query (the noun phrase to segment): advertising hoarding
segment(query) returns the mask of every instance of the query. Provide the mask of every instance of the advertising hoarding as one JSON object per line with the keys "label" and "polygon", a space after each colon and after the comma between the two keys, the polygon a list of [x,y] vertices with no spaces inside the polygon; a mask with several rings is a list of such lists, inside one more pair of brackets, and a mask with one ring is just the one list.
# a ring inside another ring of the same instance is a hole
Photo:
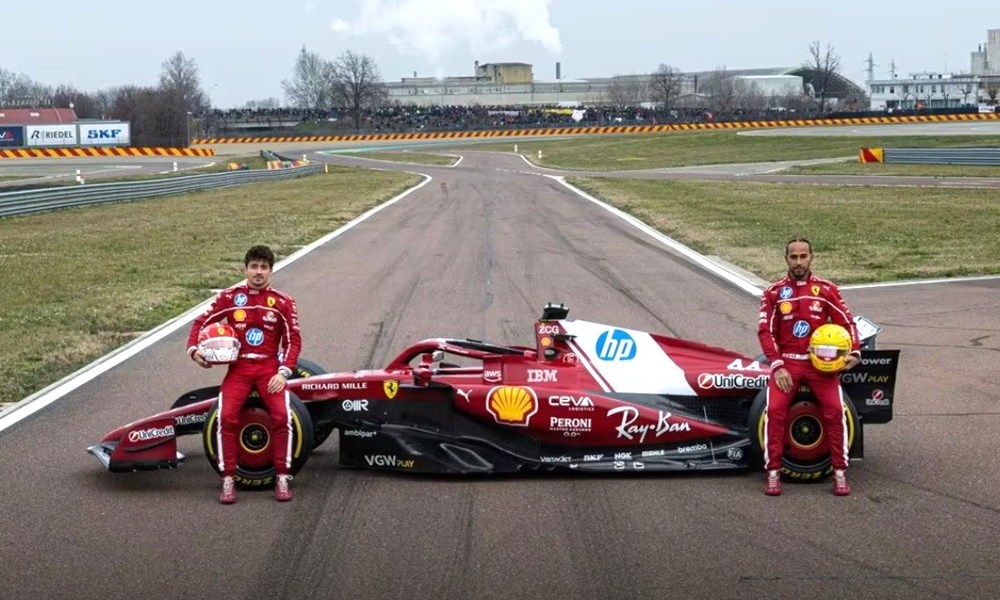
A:
{"label": "advertising hoarding", "polygon": [[126,146],[130,144],[130,124],[127,122],[102,122],[98,123],[83,123],[79,124],[79,144],[82,146],[96,146],[101,145],[122,146]]}
{"label": "advertising hoarding", "polygon": [[24,126],[0,126],[0,148],[14,148],[23,146],[24,142]]}
{"label": "advertising hoarding", "polygon": [[69,124],[67,125],[32,125],[26,126],[25,144],[29,147],[75,146],[77,143],[77,128],[75,124]]}

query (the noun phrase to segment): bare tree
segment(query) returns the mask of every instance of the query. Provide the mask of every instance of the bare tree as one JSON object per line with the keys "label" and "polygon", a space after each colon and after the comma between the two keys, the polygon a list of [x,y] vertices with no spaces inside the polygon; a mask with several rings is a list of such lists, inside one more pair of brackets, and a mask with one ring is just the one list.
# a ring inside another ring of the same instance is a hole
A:
{"label": "bare tree", "polygon": [[971,83],[965,83],[959,90],[963,96],[963,104],[968,105],[969,103],[968,97],[975,89]]}
{"label": "bare tree", "polygon": [[0,68],[0,106],[42,107],[51,105],[51,98],[52,92],[50,87],[34,81],[26,75]]}
{"label": "bare tree", "polygon": [[831,90],[832,85],[840,71],[840,57],[829,42],[824,50],[819,41],[814,41],[809,44],[810,62],[806,64],[805,68],[812,70],[814,74],[810,82],[816,95],[819,99],[819,109],[822,114],[826,108],[826,100]]}
{"label": "bare tree", "polygon": [[197,66],[194,60],[185,56],[182,52],[178,51],[163,63],[160,77],[159,94],[144,98],[143,106],[148,113],[142,116],[149,120],[149,133],[162,141],[168,140],[171,145],[188,145],[190,141],[191,118],[193,114],[199,114],[210,107],[207,96],[201,87]]}
{"label": "bare tree", "polygon": [[758,85],[752,81],[740,80],[734,80],[733,85],[736,106],[749,116],[759,116],[765,114],[768,106],[769,98],[763,93]]}
{"label": "bare tree", "polygon": [[386,91],[381,81],[379,71],[373,58],[367,55],[359,54],[347,50],[333,63],[332,96],[335,105],[346,108],[353,116],[356,129],[360,129],[362,110],[377,106],[385,101]]}
{"label": "bare tree", "polygon": [[682,75],[677,69],[665,64],[660,64],[657,69],[652,75],[650,79],[650,88],[649,92],[652,100],[662,105],[664,111],[669,111],[673,103],[680,94],[682,83]]}
{"label": "bare tree", "polygon": [[95,95],[82,92],[70,85],[64,84],[57,87],[52,95],[52,106],[60,108],[72,106],[77,117],[84,119],[100,119],[102,112]]}
{"label": "bare tree", "polygon": [[986,92],[990,100],[994,104],[996,104],[997,97],[1000,95],[1000,81],[993,81],[988,83],[986,88]]}
{"label": "bare tree", "polygon": [[179,108],[187,112],[199,112],[210,107],[207,96],[201,87],[198,68],[193,58],[186,57],[183,53],[178,51],[163,63],[160,78],[160,89],[179,100],[180,104]]}
{"label": "bare tree", "polygon": [[626,76],[614,76],[607,89],[607,100],[613,105],[619,107],[637,107],[647,96],[647,90],[645,84],[640,80],[634,77]]}
{"label": "bare tree", "polygon": [[301,108],[318,109],[325,109],[330,107],[332,98],[331,91],[333,80],[333,65],[323,59],[317,54],[309,51],[303,46],[295,62],[292,77],[281,82],[285,95],[293,106]]}
{"label": "bare tree", "polygon": [[737,93],[733,76],[723,67],[718,68],[705,78],[701,88],[703,92],[709,95],[709,106],[714,113],[719,116],[731,116],[736,107]]}

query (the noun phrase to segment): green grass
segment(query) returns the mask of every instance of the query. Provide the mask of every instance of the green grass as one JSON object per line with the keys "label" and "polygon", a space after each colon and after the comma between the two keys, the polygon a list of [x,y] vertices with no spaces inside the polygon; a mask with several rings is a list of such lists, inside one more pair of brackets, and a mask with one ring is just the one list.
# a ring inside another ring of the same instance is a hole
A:
{"label": "green grass", "polygon": [[412,152],[408,151],[394,152],[367,152],[351,154],[358,157],[404,163],[414,163],[427,165],[444,166],[449,166],[455,164],[458,159],[456,156],[450,156],[442,154],[435,154],[423,152]]}
{"label": "green grass", "polygon": [[841,163],[832,163],[817,165],[802,165],[789,168],[779,173],[786,174],[821,175],[825,174],[840,175],[881,175],[904,176],[957,177],[1000,177],[1000,166],[978,166],[875,163],[861,164],[857,160]]}
{"label": "green grass", "polygon": [[[533,163],[546,167],[595,171],[612,171],[712,164],[778,161],[857,156],[860,147],[894,146],[899,147],[944,147],[1000,145],[1000,137],[947,136],[877,137],[749,136],[730,131],[711,131],[707,132],[673,132],[662,134],[580,136],[557,140],[539,139],[535,140],[513,139],[503,142],[476,145],[475,149],[512,151],[514,146]],[[540,149],[543,157],[537,158]]]}
{"label": "green grass", "polygon": [[38,215],[0,219],[0,277],[6,283],[0,290],[0,402],[15,402],[210,297],[211,291],[240,281],[243,251],[254,243],[267,243],[281,258],[419,181],[418,177],[402,173],[332,167],[330,175],[316,175],[290,181],[265,183],[135,202],[57,211]]}
{"label": "green grass", "polygon": [[1000,274],[1000,190],[973,190],[920,187],[901,188],[743,183],[739,184],[593,178],[572,178],[569,182],[618,207],[703,254],[715,255],[769,280],[783,273],[782,249],[786,240],[800,235],[813,240],[816,272],[839,283],[875,282],[915,278]]}

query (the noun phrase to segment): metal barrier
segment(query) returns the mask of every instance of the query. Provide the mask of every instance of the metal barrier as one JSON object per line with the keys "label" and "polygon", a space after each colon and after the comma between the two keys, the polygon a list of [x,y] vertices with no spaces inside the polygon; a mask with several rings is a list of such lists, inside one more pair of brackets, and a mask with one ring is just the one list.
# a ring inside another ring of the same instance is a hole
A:
{"label": "metal barrier", "polygon": [[138,181],[61,187],[0,193],[0,217],[30,214],[70,207],[137,200],[164,195],[171,195],[203,190],[237,186],[262,181],[278,180],[319,173],[324,170],[324,164],[312,164],[289,169],[236,171]]}
{"label": "metal barrier", "polygon": [[884,153],[883,162],[888,163],[911,164],[940,164],[996,166],[1000,166],[1000,147],[935,148],[894,148],[884,147]]}

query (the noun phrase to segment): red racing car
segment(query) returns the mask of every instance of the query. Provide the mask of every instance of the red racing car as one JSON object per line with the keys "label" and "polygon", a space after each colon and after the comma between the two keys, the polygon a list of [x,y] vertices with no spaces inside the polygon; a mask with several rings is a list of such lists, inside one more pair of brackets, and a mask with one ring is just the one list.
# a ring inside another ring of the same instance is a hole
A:
{"label": "red racing car", "polygon": [[[534,346],[503,346],[472,339],[426,339],[407,348],[382,369],[329,373],[304,360],[288,386],[293,395],[293,474],[304,466],[312,450],[338,429],[341,466],[427,473],[506,473],[540,471],[627,472],[759,468],[762,457],[764,393],[770,369],[763,359],[672,337],[568,318],[565,306],[549,304],[536,324]],[[185,393],[169,410],[115,429],[88,449],[112,472],[174,468],[186,459],[176,448],[178,435],[201,434],[206,457],[216,466],[217,386]],[[876,326],[860,317],[864,341],[861,365],[841,375],[852,458],[862,458],[864,425],[890,422],[899,350],[873,350]],[[786,478],[820,480],[832,471],[818,405],[803,387],[791,407],[783,468]],[[242,412],[237,480],[244,488],[273,485],[268,414],[252,398]]]}

